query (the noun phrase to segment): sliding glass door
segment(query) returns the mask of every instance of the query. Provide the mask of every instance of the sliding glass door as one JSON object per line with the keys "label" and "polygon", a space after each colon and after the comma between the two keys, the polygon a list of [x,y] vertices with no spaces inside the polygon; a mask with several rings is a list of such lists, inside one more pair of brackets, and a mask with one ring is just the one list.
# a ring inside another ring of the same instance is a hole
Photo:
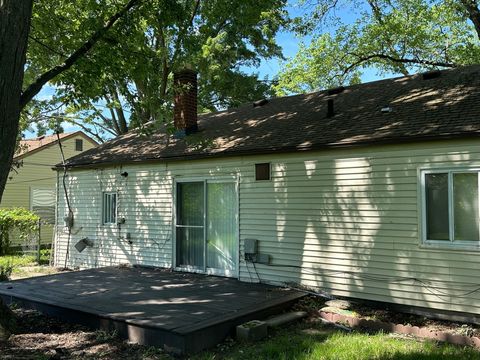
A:
{"label": "sliding glass door", "polygon": [[176,189],[176,267],[190,271],[197,271],[226,276],[236,276],[238,253],[237,228],[237,196],[235,183],[231,181],[198,181],[196,182],[178,182]]}

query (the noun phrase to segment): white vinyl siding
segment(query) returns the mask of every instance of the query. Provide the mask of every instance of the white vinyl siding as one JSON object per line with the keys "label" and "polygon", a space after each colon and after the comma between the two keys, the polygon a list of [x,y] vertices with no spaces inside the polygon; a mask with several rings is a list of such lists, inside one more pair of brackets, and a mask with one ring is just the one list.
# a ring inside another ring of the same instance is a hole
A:
{"label": "white vinyl siding", "polygon": [[[243,281],[257,281],[256,272],[263,282],[278,284],[293,282],[318,289],[337,296],[345,296],[446,310],[480,314],[480,292],[467,293],[475,288],[480,278],[480,251],[443,248],[424,246],[422,238],[422,203],[421,170],[445,168],[480,168],[480,143],[476,140],[448,141],[287,154],[243,156],[203,160],[140,164],[70,171],[68,178],[68,187],[75,215],[72,244],[86,236],[94,240],[94,246],[80,254],[71,248],[69,265],[83,267],[104,266],[125,263],[173,267],[173,184],[180,179],[227,177],[238,178],[240,259],[239,278]],[[102,191],[118,191],[118,217],[127,219],[122,228],[101,226],[99,213]],[[259,239],[259,253],[270,255],[273,266],[259,264],[247,266],[243,258],[243,241],[248,238]],[[58,228],[55,261],[63,263],[68,235],[64,228]],[[271,181],[255,181],[255,163],[271,163]],[[126,232],[132,234],[132,245],[125,241]],[[59,207],[64,209],[65,203],[60,191]],[[126,178],[119,176],[124,170],[130,175]]]}

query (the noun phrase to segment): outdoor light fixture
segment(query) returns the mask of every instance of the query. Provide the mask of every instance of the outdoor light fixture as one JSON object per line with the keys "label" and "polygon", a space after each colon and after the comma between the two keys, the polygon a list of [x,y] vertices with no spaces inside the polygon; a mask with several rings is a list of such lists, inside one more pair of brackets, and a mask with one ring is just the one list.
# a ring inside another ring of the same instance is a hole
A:
{"label": "outdoor light fixture", "polygon": [[121,176],[126,178],[127,176],[128,178],[128,172],[124,171],[126,172],[124,172],[120,174]]}

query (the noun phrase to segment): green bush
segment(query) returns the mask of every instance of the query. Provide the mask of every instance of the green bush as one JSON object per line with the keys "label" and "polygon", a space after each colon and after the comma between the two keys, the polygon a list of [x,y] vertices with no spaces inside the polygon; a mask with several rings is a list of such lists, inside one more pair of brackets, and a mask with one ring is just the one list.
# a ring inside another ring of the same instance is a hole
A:
{"label": "green bush", "polygon": [[7,263],[3,264],[0,264],[0,282],[3,281],[7,281],[9,280],[11,275],[14,268],[13,264],[11,263]]}
{"label": "green bush", "polygon": [[21,240],[25,240],[34,233],[38,231],[39,216],[29,210],[22,208],[6,208],[4,209],[0,209],[0,255],[4,255],[8,253],[10,245],[10,234],[12,230],[16,230],[18,233]]}
{"label": "green bush", "polygon": [[40,251],[40,255],[39,264],[42,265],[48,265],[50,262],[51,253],[51,249],[41,249]]}

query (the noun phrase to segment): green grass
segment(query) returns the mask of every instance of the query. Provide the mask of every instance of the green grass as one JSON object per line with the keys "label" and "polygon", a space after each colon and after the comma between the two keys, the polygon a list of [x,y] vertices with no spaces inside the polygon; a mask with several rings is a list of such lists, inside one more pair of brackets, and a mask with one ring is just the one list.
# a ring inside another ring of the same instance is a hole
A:
{"label": "green grass", "polygon": [[36,264],[36,260],[34,256],[30,256],[8,255],[6,256],[0,256],[0,266],[5,266],[9,264],[15,268],[25,266],[32,266]]}
{"label": "green grass", "polygon": [[285,329],[281,330],[272,337],[262,342],[246,345],[237,344],[227,349],[199,354],[193,359],[202,360],[224,359],[229,360],[251,359],[306,360],[345,360],[396,359],[402,360],[453,359],[457,360],[466,359],[480,359],[480,352],[472,348],[408,339],[403,339],[386,334],[379,334],[371,335],[357,332],[351,333],[346,333],[338,331],[327,331],[320,326],[307,328],[305,324]]}

